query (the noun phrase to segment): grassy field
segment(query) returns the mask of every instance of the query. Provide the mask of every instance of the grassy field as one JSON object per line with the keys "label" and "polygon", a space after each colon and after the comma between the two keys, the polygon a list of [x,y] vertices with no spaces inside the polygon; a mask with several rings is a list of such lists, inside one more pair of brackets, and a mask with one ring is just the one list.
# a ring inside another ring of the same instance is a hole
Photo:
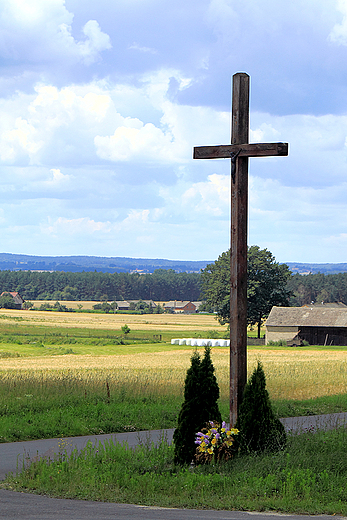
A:
{"label": "grassy field", "polygon": [[[221,327],[212,315],[137,315],[83,314],[36,311],[20,311],[0,310],[0,441],[22,440],[31,438],[69,436],[100,432],[124,431],[138,429],[174,427],[182,400],[184,380],[192,352],[191,346],[170,345],[172,337],[208,337],[211,333],[225,335],[225,327]],[[248,373],[252,371],[258,360],[262,361],[267,378],[267,387],[277,413],[281,416],[291,416],[347,410],[347,348],[336,347],[301,347],[296,349],[280,347],[248,347]],[[228,418],[229,349],[215,346],[211,352],[221,393],[220,406],[224,419]],[[126,322],[130,328],[130,334],[122,335],[121,328]]]}

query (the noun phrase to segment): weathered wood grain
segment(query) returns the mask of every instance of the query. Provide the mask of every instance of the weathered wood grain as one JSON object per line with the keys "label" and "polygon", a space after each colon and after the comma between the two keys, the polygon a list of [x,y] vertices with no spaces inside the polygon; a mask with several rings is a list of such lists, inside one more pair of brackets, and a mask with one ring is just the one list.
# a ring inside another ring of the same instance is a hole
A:
{"label": "weathered wood grain", "polygon": [[[235,175],[232,174],[231,205],[231,240],[230,263],[230,424],[235,426],[247,379],[247,233],[248,211],[248,154],[241,156],[242,150],[236,161]],[[233,75],[232,122],[231,134],[232,146],[236,153],[244,146],[248,148],[249,134],[249,86],[250,78],[245,72]]]}
{"label": "weathered wood grain", "polygon": [[194,147],[193,159],[200,159],[230,158],[232,153],[236,153],[241,149],[238,157],[250,157],[273,156],[288,156],[288,143],[277,142],[279,143],[256,143],[246,144],[248,143],[226,145],[206,146]]}
{"label": "weathered wood grain", "polygon": [[233,76],[232,118],[231,145],[204,146],[194,147],[193,159],[208,159],[227,158],[231,159],[231,243],[230,266],[230,424],[235,426],[247,378],[247,251],[248,185],[248,157],[283,156],[288,156],[288,143],[249,143],[249,75],[245,73],[238,73]]}

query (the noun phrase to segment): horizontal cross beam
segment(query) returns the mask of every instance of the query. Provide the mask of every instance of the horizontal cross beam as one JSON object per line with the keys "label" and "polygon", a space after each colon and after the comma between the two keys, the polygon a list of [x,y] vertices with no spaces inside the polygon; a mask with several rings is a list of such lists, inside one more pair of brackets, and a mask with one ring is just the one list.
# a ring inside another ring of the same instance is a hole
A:
{"label": "horizontal cross beam", "polygon": [[228,145],[208,146],[194,147],[194,151],[193,158],[196,159],[231,158],[231,154],[240,152],[237,156],[242,157],[276,156],[288,156],[288,143],[278,142],[280,143],[269,143],[247,144],[234,144]]}

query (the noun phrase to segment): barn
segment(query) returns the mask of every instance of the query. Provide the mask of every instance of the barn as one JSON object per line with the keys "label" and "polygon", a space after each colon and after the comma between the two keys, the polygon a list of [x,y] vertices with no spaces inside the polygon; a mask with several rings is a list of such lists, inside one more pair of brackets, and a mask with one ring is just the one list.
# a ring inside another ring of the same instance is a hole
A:
{"label": "barn", "polygon": [[18,292],[14,292],[6,291],[4,292],[2,292],[0,296],[9,295],[13,298],[16,310],[17,309],[22,309],[23,307],[24,300],[20,295]]}
{"label": "barn", "polygon": [[176,301],[170,301],[164,304],[164,310],[169,310],[170,312],[177,313],[184,313],[189,314],[197,312],[197,307],[194,302],[188,301],[180,301],[174,300]]}
{"label": "barn", "polygon": [[266,344],[272,341],[286,340],[290,344],[293,340],[298,341],[303,340],[307,341],[310,345],[347,345],[347,308],[334,308],[322,306],[288,307],[273,307],[265,324],[266,334]]}

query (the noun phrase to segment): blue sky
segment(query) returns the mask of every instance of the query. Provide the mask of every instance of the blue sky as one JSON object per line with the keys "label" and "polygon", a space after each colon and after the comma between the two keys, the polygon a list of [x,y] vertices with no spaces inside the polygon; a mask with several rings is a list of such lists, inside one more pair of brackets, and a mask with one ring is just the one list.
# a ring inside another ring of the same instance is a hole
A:
{"label": "blue sky", "polygon": [[213,260],[229,247],[230,161],[192,161],[192,148],[197,145],[228,144],[230,140],[231,76],[242,70],[251,75],[250,142],[286,141],[291,145],[289,157],[249,159],[249,243],[270,249],[279,262],[347,262],[347,0],[175,0],[0,0],[0,251],[25,254],[122,256],[195,260]]}

